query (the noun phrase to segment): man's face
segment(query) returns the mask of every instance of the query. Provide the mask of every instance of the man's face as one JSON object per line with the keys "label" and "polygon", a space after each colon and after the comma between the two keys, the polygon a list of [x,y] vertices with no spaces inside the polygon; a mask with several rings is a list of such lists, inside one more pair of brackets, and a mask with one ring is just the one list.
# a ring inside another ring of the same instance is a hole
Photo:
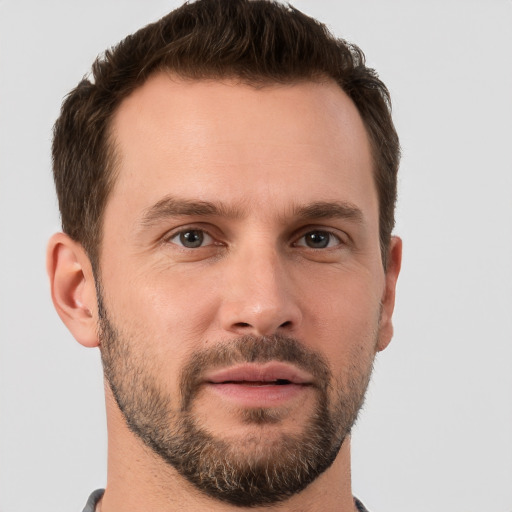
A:
{"label": "man's face", "polygon": [[381,316],[387,288],[379,245],[378,206],[368,137],[355,107],[335,83],[307,83],[259,88],[219,81],[181,81],[159,73],[123,102],[114,118],[112,130],[118,157],[118,174],[105,211],[100,266],[100,331],[106,376],[130,428],[157,453],[202,490],[218,498],[244,505],[277,501],[305,487],[332,463],[362,404],[375,352],[389,341],[389,315]]}

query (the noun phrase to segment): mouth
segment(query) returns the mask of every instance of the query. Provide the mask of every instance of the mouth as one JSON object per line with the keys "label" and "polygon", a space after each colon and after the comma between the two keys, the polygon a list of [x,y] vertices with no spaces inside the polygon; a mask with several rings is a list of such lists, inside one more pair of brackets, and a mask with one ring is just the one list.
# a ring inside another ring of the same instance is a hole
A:
{"label": "mouth", "polygon": [[205,375],[205,381],[212,384],[241,383],[246,383],[246,385],[286,385],[290,384],[305,385],[313,384],[313,378],[309,373],[288,363],[274,361],[265,364],[247,363],[210,372]]}
{"label": "mouth", "polygon": [[264,364],[244,364],[210,372],[206,375],[204,380],[206,387],[225,400],[244,407],[274,407],[286,404],[303,393],[314,384],[312,376],[308,373],[290,364],[281,362],[271,362]]}
{"label": "mouth", "polygon": [[288,385],[293,383],[286,379],[277,379],[274,381],[250,381],[246,380],[238,381],[223,381],[216,384],[236,384],[248,386],[253,386],[257,387],[266,386],[275,386]]}

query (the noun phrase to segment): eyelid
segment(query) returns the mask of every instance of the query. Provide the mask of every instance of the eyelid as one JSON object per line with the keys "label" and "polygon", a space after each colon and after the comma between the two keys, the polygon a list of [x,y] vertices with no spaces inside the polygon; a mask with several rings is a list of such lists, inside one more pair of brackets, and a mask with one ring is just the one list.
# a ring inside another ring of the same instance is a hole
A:
{"label": "eyelid", "polygon": [[[211,233],[217,229],[213,228],[199,224],[184,224],[167,231],[161,238],[161,243],[167,244],[170,243],[179,248],[186,250],[195,250],[206,247],[225,244],[218,239],[222,239],[222,234],[215,234]],[[304,247],[315,250],[323,250],[350,244],[351,238],[347,233],[336,228],[318,225],[311,225],[300,228],[294,232],[292,246]],[[314,232],[323,232],[336,239],[338,243],[334,246],[328,247],[321,249],[315,249],[306,245],[305,243],[299,244],[298,242],[308,234]],[[196,248],[189,248],[173,241],[177,236],[188,231],[198,231],[203,233],[205,237],[209,237],[208,242]]]}
{"label": "eyelid", "polygon": [[[294,241],[292,245],[296,246],[305,247],[309,249],[314,249],[304,244],[298,244],[298,241],[304,238],[308,234],[314,232],[322,232],[327,234],[336,239],[339,243],[335,247],[346,245],[350,244],[350,236],[346,233],[340,230],[331,227],[321,226],[307,226],[297,231],[294,237]],[[332,247],[328,247],[323,249],[324,250],[328,248],[334,248]]]}
{"label": "eyelid", "polygon": [[[213,231],[202,226],[192,224],[190,225],[183,225],[172,229],[166,232],[161,239],[162,243],[168,243],[172,244],[181,249],[186,250],[195,250],[206,247],[214,245],[221,245],[221,242],[218,241],[218,237],[215,236],[210,232]],[[189,231],[197,231],[202,232],[205,237],[208,237],[212,240],[196,248],[192,248],[186,247],[181,244],[174,242],[173,240],[180,235]]]}
{"label": "eyelid", "polygon": [[332,245],[332,240],[329,240],[327,247],[316,247],[318,248],[308,246],[306,242],[300,243],[307,235],[315,231],[314,229],[313,231],[309,231],[305,233],[296,241],[294,245],[298,247],[304,247],[308,249],[315,250],[323,250],[330,249],[344,245],[342,240],[336,235],[334,233],[322,230],[316,230],[316,232],[320,232],[325,233],[336,241],[335,245]]}

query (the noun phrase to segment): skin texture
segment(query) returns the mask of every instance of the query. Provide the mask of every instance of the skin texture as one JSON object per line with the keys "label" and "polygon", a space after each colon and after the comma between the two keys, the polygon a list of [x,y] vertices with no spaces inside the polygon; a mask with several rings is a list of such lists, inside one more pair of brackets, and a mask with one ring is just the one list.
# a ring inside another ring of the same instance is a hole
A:
{"label": "skin texture", "polygon": [[[116,368],[120,383],[137,365],[174,407],[170,422],[177,413],[181,397],[180,374],[195,354],[229,345],[247,335],[261,341],[276,335],[291,338],[326,362],[332,378],[326,391],[330,409],[334,409],[341,391],[348,389],[361,401],[376,352],[386,348],[391,338],[395,287],[401,263],[401,241],[394,237],[391,242],[387,272],[383,269],[378,236],[378,200],[373,179],[373,164],[366,132],[355,106],[336,84],[329,82],[253,87],[228,81],[184,81],[162,73],[154,76],[122,103],[113,120],[112,134],[117,150],[117,178],[105,210],[99,268],[104,312],[129,353]],[[142,442],[127,426],[106,380],[106,392],[109,439],[108,484],[101,508],[105,512],[139,510],[237,510],[236,506],[223,503],[200,492]],[[243,457],[253,457],[256,447],[246,439],[258,439],[257,447],[268,459],[284,437],[303,434],[319,402],[318,394],[308,386],[277,404],[260,397],[257,408],[271,410],[276,421],[247,421],[247,410],[257,406],[249,402],[242,403],[201,384],[190,409],[199,424]],[[60,316],[80,343],[92,347],[101,345],[97,287],[89,260],[80,245],[59,233],[51,239],[47,256],[53,299]],[[353,510],[350,482],[349,436],[331,466],[301,492],[264,510]],[[204,233],[202,246],[184,248],[185,232]],[[325,248],[309,246],[320,237],[328,241]],[[357,376],[363,389],[349,385]]]}

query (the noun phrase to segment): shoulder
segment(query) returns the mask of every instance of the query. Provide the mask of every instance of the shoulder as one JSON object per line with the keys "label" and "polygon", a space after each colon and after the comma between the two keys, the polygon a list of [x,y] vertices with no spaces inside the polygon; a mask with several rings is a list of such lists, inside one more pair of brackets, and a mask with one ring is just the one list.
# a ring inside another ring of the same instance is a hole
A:
{"label": "shoulder", "polygon": [[95,509],[98,502],[100,500],[104,493],[104,489],[97,489],[90,495],[85,507],[82,512],[95,512]]}
{"label": "shoulder", "polygon": [[358,499],[354,497],[354,502],[358,511],[359,512],[369,512],[362,503]]}

